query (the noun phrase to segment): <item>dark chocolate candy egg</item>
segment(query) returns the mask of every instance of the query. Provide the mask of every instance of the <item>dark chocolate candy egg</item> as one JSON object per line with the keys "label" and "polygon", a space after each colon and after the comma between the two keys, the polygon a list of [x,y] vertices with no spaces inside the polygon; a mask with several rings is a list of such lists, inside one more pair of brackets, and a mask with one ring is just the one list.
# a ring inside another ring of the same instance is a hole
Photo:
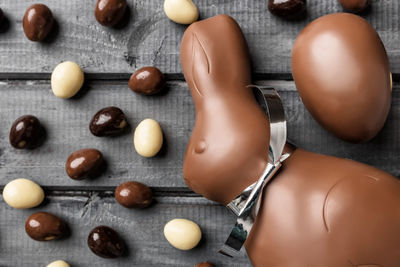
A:
{"label": "dark chocolate candy egg", "polygon": [[129,181],[124,183],[123,183],[118,186],[115,192],[115,197],[118,203],[128,208],[144,208],[150,205],[153,199],[153,195],[151,189],[145,185],[141,183],[133,181]]}
{"label": "dark chocolate candy egg", "polygon": [[0,29],[2,27],[2,23],[5,17],[2,9],[0,7]]}
{"label": "dark chocolate candy egg", "polygon": [[50,213],[44,212],[37,212],[28,217],[25,224],[25,229],[27,234],[33,239],[39,241],[48,241],[56,239],[65,236],[69,230],[63,220],[56,216]]}
{"label": "dark chocolate candy egg", "polygon": [[340,3],[345,10],[356,13],[359,13],[363,11],[369,6],[370,2],[369,0],[339,0]]}
{"label": "dark chocolate candy egg", "polygon": [[98,0],[95,9],[95,15],[96,19],[101,25],[105,26],[112,27],[119,23],[124,16],[127,6],[126,0]]}
{"label": "dark chocolate candy egg", "polygon": [[92,178],[100,174],[103,169],[104,165],[104,161],[102,153],[96,149],[82,149],[72,153],[68,158],[66,164],[66,171],[69,177],[73,179],[80,180],[88,178]]}
{"label": "dark chocolate candy egg", "polygon": [[120,256],[124,253],[125,247],[123,242],[116,231],[115,231],[109,227],[105,226],[98,226],[91,231],[88,237],[88,245],[92,252],[97,255],[104,258],[115,258]]}
{"label": "dark chocolate candy egg", "polygon": [[107,136],[116,135],[122,133],[125,129],[128,124],[127,123],[126,117],[122,110],[116,107],[107,107],[98,111],[91,120],[89,128],[92,134],[99,137],[103,136]]}
{"label": "dark chocolate candy egg", "polygon": [[216,267],[214,265],[208,262],[202,262],[197,264],[193,267]]}
{"label": "dark chocolate candy egg", "polygon": [[165,80],[163,75],[159,69],[155,67],[143,67],[135,72],[130,78],[129,82],[129,86],[131,90],[137,93],[145,94],[146,95],[150,95],[155,94],[159,92],[163,89],[165,84]]}
{"label": "dark chocolate candy egg", "polygon": [[295,83],[305,106],[314,118],[329,131],[338,137],[351,142],[365,142],[373,138],[383,127],[389,111],[391,100],[391,76],[388,58],[384,47],[377,33],[366,20],[358,16],[347,13],[336,13],[319,18],[308,25],[299,35],[294,44],[292,54],[292,70]]}
{"label": "dark chocolate candy egg", "polygon": [[268,8],[271,13],[277,16],[283,17],[286,18],[295,18],[301,16],[305,12],[307,4],[306,0],[269,0],[268,3]]}
{"label": "dark chocolate candy egg", "polygon": [[23,29],[28,39],[32,41],[42,41],[47,37],[51,30],[53,26],[54,19],[51,11],[46,5],[42,4],[34,4],[27,9],[24,16],[23,21]]}
{"label": "dark chocolate candy egg", "polygon": [[21,149],[30,148],[34,148],[39,145],[43,138],[45,133],[43,128],[39,120],[34,116],[30,115],[26,115],[17,119],[13,124],[10,131],[9,138],[10,143],[14,148]]}

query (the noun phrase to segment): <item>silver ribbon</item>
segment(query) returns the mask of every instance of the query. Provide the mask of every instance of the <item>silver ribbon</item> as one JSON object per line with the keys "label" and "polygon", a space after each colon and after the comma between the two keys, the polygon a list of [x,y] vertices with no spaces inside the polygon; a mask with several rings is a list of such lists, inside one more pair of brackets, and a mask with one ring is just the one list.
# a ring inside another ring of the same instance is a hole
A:
{"label": "silver ribbon", "polygon": [[219,252],[227,256],[233,257],[238,254],[249,235],[259,211],[263,190],[281,166],[283,161],[287,159],[291,154],[291,152],[284,152],[284,148],[287,141],[287,134],[285,114],[281,99],[275,89],[255,86],[248,86],[252,89],[256,99],[259,104],[268,115],[270,124],[270,138],[268,162],[264,171],[258,181],[248,187],[227,205],[227,208],[233,212],[237,217],[236,222],[227,240]]}

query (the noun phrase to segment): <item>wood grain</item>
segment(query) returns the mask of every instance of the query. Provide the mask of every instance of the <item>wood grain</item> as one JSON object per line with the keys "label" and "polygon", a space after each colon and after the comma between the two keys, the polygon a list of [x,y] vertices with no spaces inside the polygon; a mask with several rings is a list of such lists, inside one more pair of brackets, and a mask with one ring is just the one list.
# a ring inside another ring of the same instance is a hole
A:
{"label": "wood grain", "polygon": [[[186,27],[169,21],[162,9],[163,1],[135,0],[128,0],[130,13],[123,27],[116,29],[103,28],[95,19],[93,13],[96,0],[85,1],[77,0],[64,1],[54,0],[43,0],[52,10],[59,25],[46,43],[34,43],[27,40],[22,29],[22,18],[27,7],[36,1],[32,0],[2,0],[2,7],[10,22],[9,30],[0,34],[0,77],[7,78],[11,76],[23,78],[27,73],[40,73],[48,75],[59,62],[66,60],[73,60],[79,63],[87,73],[102,73],[111,77],[116,73],[132,73],[136,68],[146,65],[157,65],[164,73],[181,73],[179,58],[179,49],[181,37]],[[301,21],[289,22],[275,17],[267,11],[267,0],[194,0],[200,11],[201,20],[224,12],[235,18],[241,26],[249,44],[255,73],[268,74],[291,74],[290,61],[291,48],[294,40],[303,27],[309,22],[325,14],[343,11],[336,0],[316,0],[308,2],[308,16]],[[394,73],[400,73],[400,35],[398,19],[400,7],[399,1],[385,0],[374,0],[370,13],[363,15],[377,30],[386,47]]]}
{"label": "wood grain", "polygon": [[[93,13],[96,0],[77,1],[41,0],[53,10],[58,25],[44,44],[27,41],[22,29],[22,18],[27,7],[37,1],[31,0],[2,0],[0,4],[9,21],[8,30],[0,29],[0,189],[10,180],[20,177],[32,178],[46,188],[46,202],[38,208],[23,211],[10,208],[0,199],[0,267],[43,266],[56,259],[66,259],[73,267],[84,266],[191,266],[200,261],[209,260],[218,266],[243,267],[250,266],[245,256],[230,260],[216,253],[233,224],[233,218],[225,208],[204,199],[190,191],[183,181],[181,168],[185,150],[194,122],[194,106],[180,67],[179,52],[180,39],[186,27],[169,21],[163,13],[161,0],[128,0],[129,14],[119,29],[104,28],[95,21]],[[292,44],[300,31],[311,21],[323,15],[341,11],[337,0],[308,0],[308,15],[304,20],[288,22],[272,16],[267,10],[267,0],[193,0],[199,8],[201,20],[224,12],[234,17],[242,28],[249,45],[256,83],[277,88],[283,100],[288,121],[289,139],[301,147],[316,152],[354,159],[377,167],[400,177],[399,161],[400,141],[400,27],[399,20],[400,2],[391,0],[372,0],[372,10],[363,16],[375,27],[387,49],[395,81],[391,111],[385,127],[373,141],[366,144],[350,144],[333,137],[314,121],[302,104],[291,78],[290,56]],[[65,160],[72,151],[85,147],[98,148],[103,152],[108,163],[108,169],[100,178],[86,181],[72,181],[66,174],[64,168]],[[32,213],[40,210],[52,212],[66,220],[71,229],[71,235],[67,239],[51,242],[37,242],[29,239],[24,230],[25,219]],[[87,81],[78,96],[68,100],[61,100],[52,95],[49,82],[50,73],[57,64],[65,60],[74,60],[83,67]],[[28,151],[15,150],[8,143],[9,128],[15,119],[24,114],[35,114],[43,123],[47,131],[46,141],[39,149]],[[104,260],[91,253],[86,244],[88,232],[97,225],[109,225],[119,232],[129,247],[129,254],[118,260]],[[113,105],[123,108],[132,127],[125,135],[114,138],[100,138],[92,136],[88,129],[89,120],[98,109]],[[172,248],[165,240],[162,233],[164,224],[175,217],[191,219],[200,224],[204,235],[201,244],[192,251],[184,252]],[[148,117],[158,120],[163,128],[166,144],[158,156],[151,159],[143,159],[135,153],[132,140],[133,129],[141,120]],[[134,70],[145,65],[157,65],[168,77],[168,93],[153,97],[135,95],[127,88],[127,81]],[[146,210],[126,210],[114,201],[112,192],[117,185],[128,180],[142,181],[152,187],[156,197],[156,203]]]}
{"label": "wood grain", "polygon": [[[0,83],[0,159],[0,185],[6,184],[9,180],[19,177],[31,178],[43,185],[51,188],[65,186],[84,189],[107,188],[113,187],[124,181],[132,179],[141,181],[153,187],[185,187],[181,168],[186,147],[194,122],[194,108],[189,91],[185,82],[177,81],[168,82],[168,91],[163,95],[148,97],[138,95],[130,91],[126,81],[89,81],[79,96],[69,100],[58,99],[51,93],[49,81],[9,81]],[[316,123],[305,109],[292,81],[259,81],[258,83],[277,88],[281,95],[287,113],[289,138],[300,147],[316,152],[354,159],[377,167],[400,177],[398,159],[400,127],[400,85],[396,83],[393,93],[393,100],[391,112],[383,131],[371,142],[364,144],[350,144],[333,137]],[[67,176],[64,169],[65,161],[69,154],[78,149],[86,147],[97,148],[103,152],[108,163],[108,169],[105,174],[96,179],[83,181],[74,181]],[[25,114],[36,115],[46,127],[47,137],[43,145],[36,150],[17,150],[11,147],[8,140],[9,129],[16,118]],[[101,108],[112,105],[119,106],[126,114],[132,129],[123,136],[111,138],[101,138],[93,136],[88,129],[89,120]],[[150,117],[160,122],[165,135],[165,145],[159,155],[154,158],[142,158],[134,150],[132,138],[134,129],[141,120]]]}
{"label": "wood grain", "polygon": [[[83,267],[96,266],[100,267],[119,266],[140,266],[145,267],[156,266],[187,267],[203,261],[209,260],[218,266],[245,267],[250,265],[245,255],[235,259],[230,259],[217,253],[234,222],[234,218],[229,213],[225,207],[217,205],[198,197],[158,197],[152,206],[144,210],[131,210],[121,207],[112,197],[103,197],[93,194],[88,197],[51,196],[46,199],[47,203],[38,208],[31,210],[15,210],[4,204],[0,205],[0,213],[4,216],[0,216],[0,266],[5,267],[28,266],[45,266],[53,260],[63,259],[70,263],[72,267]],[[30,239],[25,232],[24,225],[26,218],[31,214],[40,210],[54,213],[67,222],[71,231],[71,235],[65,239],[47,242],[40,242]],[[99,225],[107,225],[116,230],[124,240],[128,248],[128,253],[120,259],[102,259],[93,254],[87,246],[87,237],[92,228]],[[180,251],[170,246],[163,236],[163,227],[170,220],[175,218],[185,218],[195,221],[202,228],[203,238],[199,245],[191,251]]]}

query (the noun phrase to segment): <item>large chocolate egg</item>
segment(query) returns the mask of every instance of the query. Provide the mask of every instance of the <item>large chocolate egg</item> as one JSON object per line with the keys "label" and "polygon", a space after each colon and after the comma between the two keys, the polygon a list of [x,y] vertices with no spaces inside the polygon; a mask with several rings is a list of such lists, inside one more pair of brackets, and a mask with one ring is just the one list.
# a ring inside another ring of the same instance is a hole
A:
{"label": "large chocolate egg", "polygon": [[389,63],[385,49],[377,33],[366,20],[356,15],[344,13],[337,13],[324,16],[312,22],[300,33],[295,42],[292,53],[292,71],[296,86],[304,104],[313,117],[324,127],[338,137],[351,142],[365,142],[373,138],[383,127],[389,111],[391,100],[391,76]]}

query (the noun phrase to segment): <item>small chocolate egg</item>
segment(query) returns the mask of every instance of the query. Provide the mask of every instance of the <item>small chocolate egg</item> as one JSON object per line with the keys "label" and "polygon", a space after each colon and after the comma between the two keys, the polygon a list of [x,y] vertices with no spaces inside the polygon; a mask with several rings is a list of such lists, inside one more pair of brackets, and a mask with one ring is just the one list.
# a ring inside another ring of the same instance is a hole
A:
{"label": "small chocolate egg", "polygon": [[100,110],[95,114],[90,123],[89,128],[92,134],[99,137],[116,135],[120,134],[124,131],[128,124],[127,123],[126,117],[122,110],[116,107],[107,107]]}
{"label": "small chocolate egg", "polygon": [[45,195],[43,189],[37,184],[31,180],[23,178],[17,178],[7,183],[3,190],[3,194],[2,196],[4,201],[10,206],[17,209],[26,209],[35,207],[42,203],[44,199]]}
{"label": "small chocolate egg", "polygon": [[124,253],[125,249],[124,241],[119,237],[118,233],[109,227],[105,226],[98,226],[91,231],[88,237],[88,245],[92,252],[98,256],[104,258],[115,258],[120,256]]}
{"label": "small chocolate egg", "polygon": [[96,19],[101,25],[105,26],[112,27],[119,23],[124,16],[126,11],[127,5],[127,4],[126,0],[98,0],[96,4],[95,11],[95,15]]}
{"label": "small chocolate egg", "polygon": [[201,230],[198,224],[190,220],[177,218],[170,221],[164,226],[164,235],[168,242],[174,247],[180,250],[190,250],[197,246],[201,240],[202,234]]}
{"label": "small chocolate egg", "polygon": [[161,128],[158,122],[152,119],[145,119],[139,123],[134,132],[133,140],[135,149],[137,153],[143,157],[153,157],[159,152],[162,147],[163,143],[163,133]]}
{"label": "small chocolate egg", "polygon": [[370,2],[369,0],[339,0],[339,2],[345,10],[355,13],[359,13],[363,11],[369,6]]}
{"label": "small chocolate egg", "polygon": [[76,63],[71,61],[66,61],[57,65],[54,69],[51,76],[51,85],[53,94],[58,97],[66,99],[72,97],[77,94],[80,89],[81,89],[84,82],[84,73],[80,66]]}
{"label": "small chocolate egg", "polygon": [[193,267],[215,267],[214,265],[209,262],[202,262],[197,264]]}
{"label": "small chocolate egg", "polygon": [[27,9],[23,18],[23,29],[27,38],[32,41],[41,41],[45,39],[48,35],[52,29],[54,21],[53,15],[50,9],[46,5],[42,4],[34,4]]}
{"label": "small chocolate egg", "polygon": [[164,0],[164,11],[166,15],[168,18],[176,23],[183,24],[189,24],[193,23],[198,20],[199,14],[198,8],[192,0]]}
{"label": "small chocolate egg", "polygon": [[3,25],[2,24],[3,21],[5,17],[4,14],[3,10],[0,8],[0,27],[1,29]]}
{"label": "small chocolate egg", "polygon": [[54,261],[47,265],[46,267],[70,267],[70,265],[66,262],[62,260],[56,260],[58,261]]}
{"label": "small chocolate egg", "polygon": [[300,17],[306,10],[307,3],[306,0],[269,0],[268,3],[268,10],[273,14],[277,16],[290,19],[294,19]]}
{"label": "small chocolate egg", "polygon": [[340,138],[354,143],[370,141],[381,130],[387,118],[391,102],[391,73],[388,58],[382,42],[377,33],[366,20],[359,16],[348,13],[337,13],[324,16],[312,22],[304,28],[295,41],[292,53],[292,71],[294,80],[300,96],[304,104],[313,117],[327,130]]}
{"label": "small chocolate egg", "polygon": [[14,148],[21,149],[31,149],[37,147],[43,139],[45,134],[44,129],[41,124],[39,120],[34,116],[30,115],[24,115],[16,120],[13,124],[10,131],[9,138],[10,143]]}
{"label": "small chocolate egg", "polygon": [[45,212],[38,212],[29,216],[25,224],[25,229],[27,234],[33,239],[37,241],[48,241],[60,238],[64,236],[68,233],[68,229],[64,221],[55,215]]}
{"label": "small chocolate egg", "polygon": [[152,95],[158,93],[163,89],[165,85],[165,81],[164,77],[162,73],[158,68],[154,67],[143,67],[135,72],[130,78],[129,82],[129,86],[131,90],[137,93],[148,95]]}
{"label": "small chocolate egg", "polygon": [[151,189],[147,186],[141,183],[133,181],[130,181],[123,183],[118,186],[115,191],[115,197],[118,203],[125,207],[130,208],[143,208],[147,207],[152,203],[153,195]]}
{"label": "small chocolate egg", "polygon": [[80,180],[88,178],[93,178],[99,175],[103,171],[104,163],[103,155],[99,150],[95,149],[82,149],[72,153],[68,158],[66,164],[66,171],[69,177],[76,180]]}

